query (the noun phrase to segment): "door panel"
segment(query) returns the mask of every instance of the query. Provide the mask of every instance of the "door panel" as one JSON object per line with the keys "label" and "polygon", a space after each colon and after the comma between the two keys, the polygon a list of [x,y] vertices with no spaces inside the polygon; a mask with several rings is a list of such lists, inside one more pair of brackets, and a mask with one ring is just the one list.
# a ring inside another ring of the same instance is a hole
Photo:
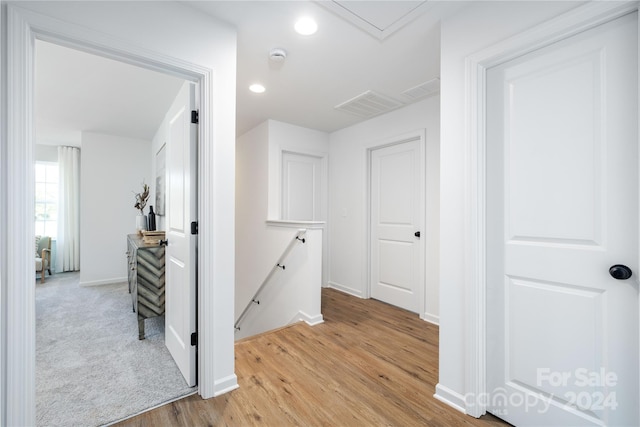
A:
{"label": "door panel", "polygon": [[[578,243],[594,244],[601,237],[602,199],[601,173],[603,169],[602,123],[599,109],[602,105],[601,71],[604,58],[601,51],[592,51],[575,57],[548,57],[545,61],[553,61],[553,65],[542,64],[511,69],[508,84],[509,107],[505,110],[507,139],[512,142],[506,148],[505,158],[509,162],[505,165],[509,180],[507,191],[507,219],[512,240],[535,242]],[[562,175],[561,181],[555,178]]]}
{"label": "door panel", "polygon": [[375,298],[417,313],[420,309],[420,288],[424,283],[420,256],[421,250],[421,240],[413,234],[422,227],[421,212],[422,201],[421,184],[424,180],[421,145],[419,139],[373,150],[371,156],[371,295]]}
{"label": "door panel", "polygon": [[166,168],[168,176],[167,198],[168,202],[166,265],[167,273],[166,288],[165,331],[165,343],[188,384],[192,386],[196,384],[196,347],[191,345],[191,334],[196,332],[196,236],[190,234],[190,223],[196,220],[197,211],[196,170],[197,160],[196,125],[191,123],[191,111],[195,109],[195,86],[191,83],[185,83],[167,115],[169,119],[169,139],[167,143],[167,151]]}
{"label": "door panel", "polygon": [[[489,411],[516,425],[638,425],[638,202],[637,67],[637,17],[634,13],[487,70],[487,322]],[[612,279],[608,267],[617,263],[629,265],[635,274],[627,281]]]}
{"label": "door panel", "polygon": [[322,218],[321,203],[322,192],[321,187],[322,159],[318,157],[296,153],[283,152],[282,159],[282,217],[286,220],[298,220],[317,221]]}

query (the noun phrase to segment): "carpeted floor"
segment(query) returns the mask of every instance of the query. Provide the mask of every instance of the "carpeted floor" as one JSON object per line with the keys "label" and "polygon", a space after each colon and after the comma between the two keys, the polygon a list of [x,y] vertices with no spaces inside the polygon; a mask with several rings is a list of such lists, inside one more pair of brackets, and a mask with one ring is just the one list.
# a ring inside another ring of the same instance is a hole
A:
{"label": "carpeted floor", "polygon": [[91,287],[79,287],[79,273],[61,273],[47,278],[44,284],[36,282],[36,401],[38,426],[95,426],[107,424],[196,391],[188,387],[164,344],[164,317],[145,320],[146,338],[138,341],[137,316],[132,310],[131,299],[126,283]]}

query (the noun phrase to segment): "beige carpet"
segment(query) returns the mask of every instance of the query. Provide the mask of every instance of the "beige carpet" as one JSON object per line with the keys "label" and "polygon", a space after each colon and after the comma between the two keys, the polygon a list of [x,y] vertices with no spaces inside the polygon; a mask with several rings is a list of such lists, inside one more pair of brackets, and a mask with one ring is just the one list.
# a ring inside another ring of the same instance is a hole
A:
{"label": "beige carpet", "polygon": [[79,273],[62,273],[46,279],[44,284],[36,282],[36,404],[37,426],[95,426],[107,424],[127,417],[176,398],[195,392],[195,388],[188,387],[164,345],[164,317],[145,320],[146,338],[138,341],[137,316],[132,310],[131,299],[126,283],[91,287],[79,287]]}

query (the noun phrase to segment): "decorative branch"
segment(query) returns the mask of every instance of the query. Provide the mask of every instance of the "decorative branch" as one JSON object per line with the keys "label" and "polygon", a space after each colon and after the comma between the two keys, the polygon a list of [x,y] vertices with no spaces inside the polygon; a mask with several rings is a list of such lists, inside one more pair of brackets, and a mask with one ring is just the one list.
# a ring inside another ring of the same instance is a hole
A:
{"label": "decorative branch", "polygon": [[135,193],[135,198],[136,204],[135,202],[134,208],[138,209],[141,215],[144,215],[144,209],[146,205],[149,198],[150,192],[149,186],[143,182],[142,185],[144,190],[140,193]]}

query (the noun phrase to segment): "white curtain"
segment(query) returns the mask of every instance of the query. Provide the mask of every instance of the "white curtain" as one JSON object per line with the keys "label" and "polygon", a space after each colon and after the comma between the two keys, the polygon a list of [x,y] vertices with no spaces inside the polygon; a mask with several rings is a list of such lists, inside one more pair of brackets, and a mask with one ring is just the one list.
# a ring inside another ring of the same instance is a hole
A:
{"label": "white curtain", "polygon": [[76,147],[58,146],[59,174],[59,201],[58,212],[57,265],[62,267],[62,271],[76,271],[80,269],[80,222],[79,218],[80,210],[80,149]]}

